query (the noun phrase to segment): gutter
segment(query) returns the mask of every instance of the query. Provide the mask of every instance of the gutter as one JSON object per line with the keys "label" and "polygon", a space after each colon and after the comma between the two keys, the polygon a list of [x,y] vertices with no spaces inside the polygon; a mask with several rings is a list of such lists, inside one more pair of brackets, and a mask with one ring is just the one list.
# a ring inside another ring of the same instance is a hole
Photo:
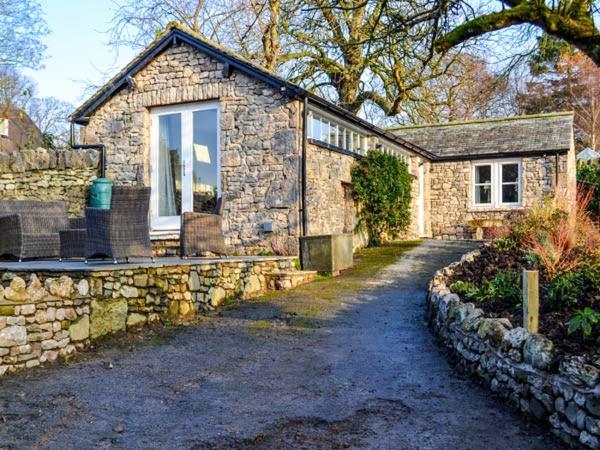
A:
{"label": "gutter", "polygon": [[105,178],[106,172],[106,149],[105,145],[100,143],[94,144],[79,144],[75,143],[75,129],[74,131],[75,122],[70,122],[70,147],[73,149],[94,149],[100,151],[100,178]]}
{"label": "gutter", "polygon": [[437,163],[457,161],[462,161],[483,160],[504,158],[517,157],[538,157],[553,154],[559,155],[560,154],[568,153],[569,149],[546,149],[548,150],[534,151],[515,151],[494,153],[480,154],[451,155],[445,156],[436,156],[432,161],[433,163]]}

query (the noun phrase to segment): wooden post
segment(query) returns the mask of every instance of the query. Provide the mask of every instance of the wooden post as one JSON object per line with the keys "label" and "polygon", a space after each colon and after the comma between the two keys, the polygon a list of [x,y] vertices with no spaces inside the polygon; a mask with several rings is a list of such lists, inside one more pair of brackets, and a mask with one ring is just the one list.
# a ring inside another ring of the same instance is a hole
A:
{"label": "wooden post", "polygon": [[537,333],[539,329],[539,275],[538,271],[530,270],[523,270],[523,326],[531,333]]}

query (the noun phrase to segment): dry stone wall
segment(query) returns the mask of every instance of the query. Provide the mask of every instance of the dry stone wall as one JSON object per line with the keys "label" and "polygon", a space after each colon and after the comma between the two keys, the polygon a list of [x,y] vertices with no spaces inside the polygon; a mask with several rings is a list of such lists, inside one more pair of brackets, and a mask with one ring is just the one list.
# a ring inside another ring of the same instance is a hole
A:
{"label": "dry stone wall", "polygon": [[[475,228],[468,224],[474,221],[500,221],[515,208],[504,208],[497,209],[476,207],[472,206],[472,161],[453,161],[451,162],[435,162],[430,165],[430,191],[429,195],[430,207],[429,212],[433,237],[440,239],[470,239],[475,238]],[[522,159],[522,170],[523,208],[528,208],[541,203],[545,196],[556,190],[556,162],[554,154],[549,156],[528,157]],[[573,196],[575,189],[575,170],[572,152],[559,156],[559,186],[567,186]]]}
{"label": "dry stone wall", "polygon": [[103,142],[107,149],[107,173],[116,183],[150,185],[150,109],[157,106],[218,100],[220,105],[220,133],[222,190],[227,199],[225,206],[225,230],[228,243],[240,254],[271,250],[260,225],[265,222],[272,222],[274,231],[286,237],[297,251],[299,231],[299,171],[301,104],[261,81],[235,71],[228,78],[223,72],[223,64],[186,45],[182,44],[168,48],[134,76],[131,89],[123,89],[104,104],[92,115],[85,131],[86,142]]}
{"label": "dry stone wall", "polygon": [[270,289],[292,288],[292,284],[282,285],[277,274],[295,273],[295,258],[263,258],[253,261],[243,260],[209,261],[168,266],[152,265],[110,270],[95,270],[84,272],[67,272],[63,275],[52,272],[5,272],[0,275],[0,375],[40,365],[74,353],[87,347],[91,341],[105,335],[156,322],[178,323],[191,320],[199,314],[218,308],[226,300],[236,298],[247,299],[261,294]]}
{"label": "dry stone wall", "polygon": [[[427,302],[429,323],[442,344],[455,356],[461,366],[482,379],[491,390],[508,400],[525,414],[549,425],[554,433],[569,444],[592,449],[600,449],[600,358],[596,355],[563,355],[559,362],[552,342],[541,334],[529,334],[524,328],[512,326],[508,319],[486,318],[483,312],[472,303],[464,303],[459,296],[450,292],[445,282],[453,272],[454,263],[436,273],[430,284]],[[463,255],[463,262],[479,257],[479,250]]]}
{"label": "dry stone wall", "polygon": [[24,199],[45,201],[50,200],[62,200],[66,203],[68,214],[72,216],[82,216],[87,200],[87,191],[93,180],[97,177],[98,167],[98,153],[93,150],[78,150],[58,151],[40,148],[36,149],[22,149],[16,152],[0,152],[0,200]]}

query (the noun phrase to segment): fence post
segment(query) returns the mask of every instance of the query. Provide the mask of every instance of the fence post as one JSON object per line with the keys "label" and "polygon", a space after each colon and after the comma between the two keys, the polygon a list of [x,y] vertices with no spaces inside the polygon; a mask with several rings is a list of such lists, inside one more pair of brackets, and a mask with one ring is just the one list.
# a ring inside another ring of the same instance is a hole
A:
{"label": "fence post", "polygon": [[523,326],[531,333],[537,333],[539,329],[539,272],[534,270],[523,270]]}

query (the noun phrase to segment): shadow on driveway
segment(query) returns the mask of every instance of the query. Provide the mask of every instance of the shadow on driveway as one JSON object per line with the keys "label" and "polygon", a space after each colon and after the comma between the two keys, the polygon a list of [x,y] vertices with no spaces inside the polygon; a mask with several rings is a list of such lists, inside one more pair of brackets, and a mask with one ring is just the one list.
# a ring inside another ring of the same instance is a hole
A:
{"label": "shadow on driveway", "polygon": [[115,336],[69,363],[0,379],[0,448],[221,448],[274,449],[290,448],[465,449],[560,449],[556,441],[538,426],[527,424],[509,407],[473,381],[456,374],[434,342],[423,319],[425,289],[432,273],[474,247],[474,243],[427,241],[418,246],[408,244],[365,252],[355,269],[335,279],[324,279],[290,292],[273,294],[251,301],[230,305],[218,314],[203,318],[191,326]]}

